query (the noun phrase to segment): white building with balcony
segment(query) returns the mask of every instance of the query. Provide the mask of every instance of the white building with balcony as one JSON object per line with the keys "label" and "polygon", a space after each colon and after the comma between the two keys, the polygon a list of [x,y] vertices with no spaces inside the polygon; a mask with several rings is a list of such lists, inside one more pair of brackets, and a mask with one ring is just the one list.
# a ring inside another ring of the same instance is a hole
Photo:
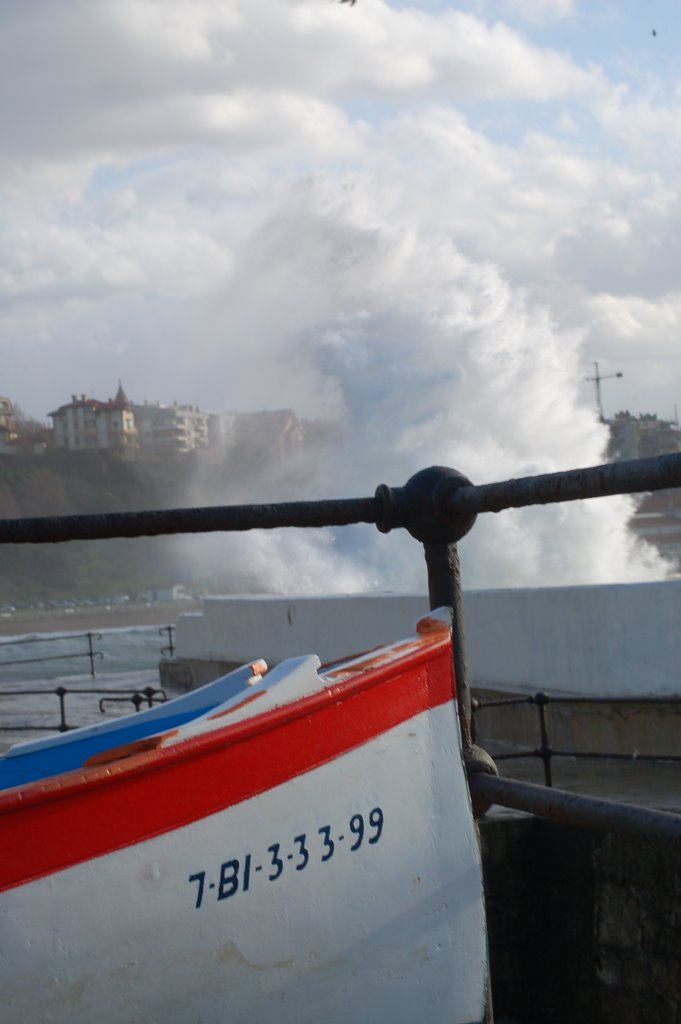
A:
{"label": "white building with balcony", "polygon": [[143,451],[160,455],[183,454],[197,449],[201,450],[208,449],[210,442],[210,422],[213,415],[202,411],[196,406],[175,404],[168,406],[158,403],[146,403],[133,406],[140,442],[140,446]]}

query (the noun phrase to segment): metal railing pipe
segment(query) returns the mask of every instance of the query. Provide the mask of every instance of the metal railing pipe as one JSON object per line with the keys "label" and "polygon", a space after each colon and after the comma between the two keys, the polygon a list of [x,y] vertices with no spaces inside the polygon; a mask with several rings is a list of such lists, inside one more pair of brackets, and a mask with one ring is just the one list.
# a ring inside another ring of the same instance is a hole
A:
{"label": "metal railing pipe", "polygon": [[[85,652],[68,654],[52,655],[41,657],[19,659],[4,661],[0,662],[0,669],[8,666],[65,660],[81,658],[96,659],[101,660],[103,657],[103,652],[94,651],[90,652]],[[90,672],[94,676],[95,672]]]}
{"label": "metal railing pipe", "polygon": [[444,504],[447,514],[453,516],[486,512],[498,512],[505,509],[568,501],[626,493],[637,493],[681,486],[681,454],[669,454],[656,457],[605,464],[592,467],[508,480],[484,485],[461,485],[445,498]]}
{"label": "metal railing pipe", "polygon": [[407,528],[416,538],[426,543],[456,542],[470,529],[478,512],[497,512],[506,508],[567,501],[615,494],[658,490],[681,486],[681,453],[517,479],[477,486],[455,471],[436,466],[414,475],[404,488],[378,487],[376,497],[228,506],[5,520],[0,521],[0,543],[54,543],[63,541],[185,533],[245,531],[255,529],[326,527],[361,523],[376,524],[383,533],[398,527]]}
{"label": "metal railing pipe", "polygon": [[17,519],[0,521],[0,543],[55,543],[72,540],[105,539],[117,537],[152,536],[183,533],[226,532],[287,527],[324,527],[345,525],[362,522],[376,524],[381,511],[380,502],[375,498],[361,498],[234,506],[221,506],[85,515]]}
{"label": "metal railing pipe", "polygon": [[516,810],[523,811],[564,824],[621,834],[636,834],[670,843],[681,849],[681,816],[638,806],[585,796],[491,775],[478,773],[468,777],[472,798],[482,804],[495,804]]}

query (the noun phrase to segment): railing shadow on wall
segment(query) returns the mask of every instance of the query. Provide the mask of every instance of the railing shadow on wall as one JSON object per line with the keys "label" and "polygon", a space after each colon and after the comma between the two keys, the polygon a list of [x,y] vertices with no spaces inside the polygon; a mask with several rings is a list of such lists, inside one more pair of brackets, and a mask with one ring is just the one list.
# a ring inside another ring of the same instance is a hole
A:
{"label": "railing shadow on wall", "polygon": [[617,494],[654,491],[681,486],[681,453],[517,479],[476,486],[458,471],[437,465],[416,473],[403,487],[378,486],[373,498],[363,498],[183,509],[1,521],[0,543],[52,543],[60,541],[260,529],[326,527],[363,523],[375,525],[382,533],[405,528],[424,548],[431,608],[447,605],[451,610],[454,639],[453,652],[462,742],[474,812],[481,814],[493,803],[560,821],[604,830],[644,834],[681,845],[681,816],[587,797],[498,777],[492,759],[473,744],[471,728],[471,698],[467,675],[461,580],[457,544],[472,528],[479,513]]}

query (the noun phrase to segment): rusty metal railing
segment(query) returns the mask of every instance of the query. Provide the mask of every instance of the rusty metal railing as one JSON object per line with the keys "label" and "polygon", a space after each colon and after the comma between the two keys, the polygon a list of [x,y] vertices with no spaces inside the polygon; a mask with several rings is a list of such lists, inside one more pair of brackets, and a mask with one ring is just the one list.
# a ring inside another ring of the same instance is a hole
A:
{"label": "rusty metal railing", "polygon": [[95,632],[88,632],[80,634],[72,634],[54,635],[39,637],[32,637],[0,641],[0,648],[27,644],[52,643],[66,640],[70,641],[82,638],[87,638],[88,651],[63,654],[52,654],[41,657],[24,658],[0,661],[0,670],[6,667],[26,664],[85,658],[90,661],[90,674],[92,678],[96,678],[95,661],[103,659],[103,652],[94,649],[94,640],[102,640],[102,634]]}
{"label": "rusty metal railing", "polygon": [[[0,521],[0,543],[49,543],[69,540],[294,527],[323,527],[362,523],[375,524],[383,534],[398,528],[405,529],[424,546],[431,608],[443,605],[451,607],[454,633],[454,657],[463,746],[474,803],[481,805],[490,800],[559,820],[579,822],[573,795],[537,787],[539,794],[528,791],[527,784],[483,774],[495,770],[473,746],[471,734],[471,700],[467,674],[461,583],[457,543],[473,527],[477,514],[530,505],[553,503],[624,493],[652,491],[681,486],[681,453],[480,485],[475,485],[456,470],[433,466],[414,475],[403,487],[379,486],[373,498],[231,506]],[[629,808],[631,815],[645,821],[646,833],[669,839],[671,833],[665,823],[655,832],[655,821],[666,822],[670,815],[638,808]],[[604,816],[605,801],[591,801],[593,816],[615,828],[623,816],[617,812]],[[579,797],[582,808],[591,798]]]}
{"label": "rusty metal railing", "polygon": [[488,774],[474,774],[468,779],[473,799],[489,805],[495,804],[516,810],[524,811],[564,824],[595,829],[599,831],[641,835],[681,847],[681,815],[661,811],[618,802],[590,797]]}
{"label": "rusty metal railing", "polygon": [[173,658],[175,652],[174,637],[175,629],[173,625],[167,625],[157,629],[160,636],[167,634],[168,639],[168,643],[160,649],[162,657]]}
{"label": "rusty metal railing", "polygon": [[545,692],[540,691],[532,695],[503,699],[483,700],[473,698],[472,703],[472,732],[475,739],[475,725],[477,713],[490,708],[536,706],[538,715],[537,723],[540,745],[532,748],[525,747],[511,752],[495,752],[494,761],[502,761],[535,758],[542,760],[544,782],[547,787],[552,787],[552,759],[561,757],[575,759],[637,761],[657,761],[681,762],[681,754],[648,754],[637,751],[626,752],[614,752],[557,749],[551,746],[548,709],[552,703],[559,706],[588,705],[630,705],[635,707],[654,706],[681,706],[681,697],[635,697],[551,696]]}
{"label": "rusty metal railing", "polygon": [[100,697],[99,704],[100,713],[105,713],[107,703],[131,703],[136,713],[145,705],[151,707],[155,704],[167,701],[167,693],[162,689],[149,686],[139,689],[70,688],[59,686],[52,689],[21,689],[0,691],[0,700],[4,697],[23,697],[27,696],[56,697],[58,701],[59,715],[59,723],[44,725],[34,724],[15,725],[3,723],[3,731],[22,732],[53,731],[65,732],[77,727],[68,723],[66,711],[66,698],[70,695],[74,696],[93,695]]}

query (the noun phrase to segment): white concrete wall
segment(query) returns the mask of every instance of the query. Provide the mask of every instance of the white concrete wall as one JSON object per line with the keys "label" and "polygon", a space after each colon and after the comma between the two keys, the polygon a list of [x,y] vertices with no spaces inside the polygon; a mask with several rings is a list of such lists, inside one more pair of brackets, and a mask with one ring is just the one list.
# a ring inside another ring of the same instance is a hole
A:
{"label": "white concrete wall", "polygon": [[471,592],[465,595],[468,654],[471,684],[532,692],[540,690],[570,694],[614,696],[656,695],[681,695],[681,579],[656,583]]}
{"label": "white concrete wall", "polygon": [[288,657],[316,653],[324,663],[410,635],[416,620],[429,609],[426,595],[371,594],[361,595],[310,597],[230,596],[205,598],[203,613],[180,614],[177,622],[176,645],[178,658],[203,659],[226,662],[247,662],[262,657],[271,665]]}
{"label": "white concrete wall", "polygon": [[[465,594],[466,640],[471,685],[516,691],[615,696],[681,694],[681,580],[648,584],[526,589],[471,592]],[[428,608],[426,595],[369,595],[320,597],[214,597],[205,599],[203,614],[181,614],[177,624],[177,654],[182,658],[246,662],[262,656],[271,663],[302,653],[317,653],[324,663],[411,634],[415,622]]]}

